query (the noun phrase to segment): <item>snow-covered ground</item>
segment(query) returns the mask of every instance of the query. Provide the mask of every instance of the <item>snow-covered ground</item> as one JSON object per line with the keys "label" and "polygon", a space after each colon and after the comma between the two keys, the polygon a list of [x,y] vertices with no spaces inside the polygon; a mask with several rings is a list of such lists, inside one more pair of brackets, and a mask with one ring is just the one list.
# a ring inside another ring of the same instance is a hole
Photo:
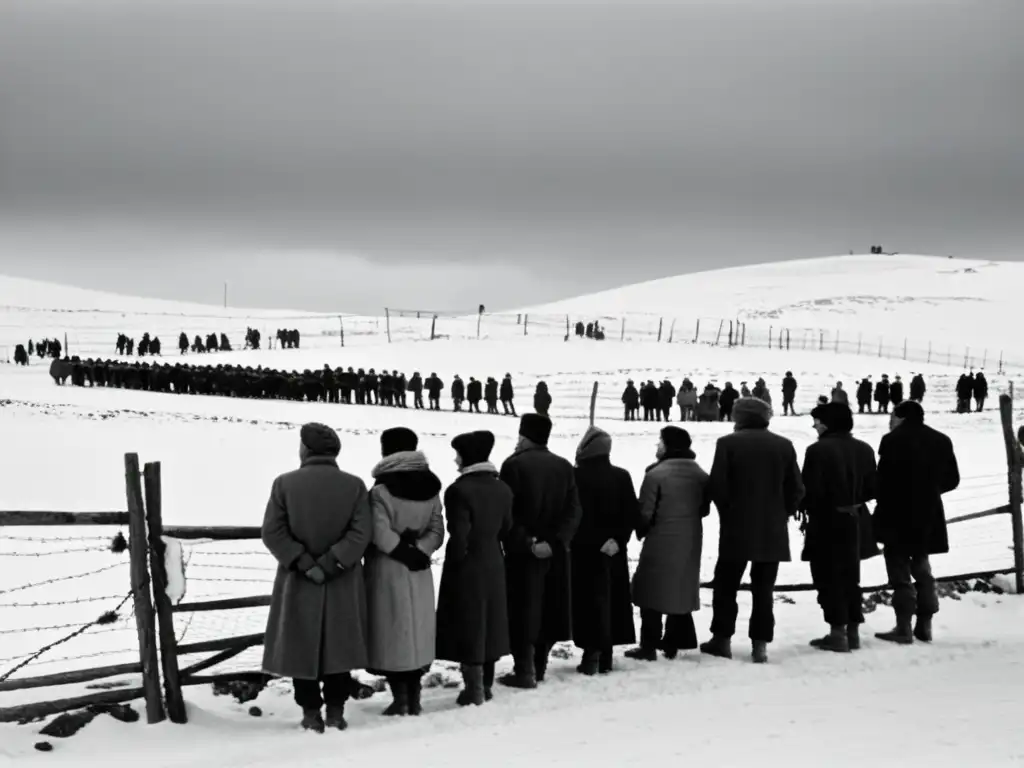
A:
{"label": "snow-covered ground", "polygon": [[[885,764],[1008,764],[1024,754],[1012,704],[1024,688],[1024,606],[1013,596],[971,594],[943,600],[934,647],[892,648],[873,641],[852,657],[818,655],[805,645],[822,623],[812,594],[778,596],[778,633],[768,668],[693,657],[646,666],[621,659],[621,672],[605,679],[576,679],[574,649],[556,661],[553,680],[536,693],[500,692],[492,705],[459,712],[451,689],[430,689],[425,718],[396,722],[378,717],[384,696],[353,704],[350,731],[321,738],[295,733],[293,706],[285,686],[271,686],[255,701],[264,717],[251,717],[246,706],[199,688],[187,689],[191,721],[188,726],[124,724],[102,717],[46,755],[33,751],[39,726],[0,726],[0,755],[26,762],[36,757],[85,767],[126,760],[162,765],[269,765],[301,755],[309,768],[360,761],[415,759],[418,765],[475,763],[486,748],[489,761],[502,765],[611,763],[631,765],[679,756],[730,765],[768,759],[770,763],[847,765],[868,759]],[[371,407],[235,400],[54,386],[40,360],[25,368],[0,365],[1,509],[123,509],[123,453],[162,463],[166,524],[259,524],[272,477],[297,463],[297,426],[314,419],[332,424],[343,438],[342,465],[366,477],[377,458],[380,430],[400,423],[412,427],[444,483],[456,477],[449,440],[460,431],[486,427],[497,434],[496,460],[509,455],[518,423],[509,417],[405,411]],[[600,383],[596,421],[614,436],[613,460],[630,470],[636,483],[655,452],[658,424],[622,421],[619,397],[626,378],[738,382],[765,376],[777,397],[781,374],[792,369],[800,384],[796,410],[805,414],[834,381],[922,370],[928,379],[928,421],[951,435],[960,458],[964,483],[947,499],[950,516],[1005,504],[1005,461],[995,397],[1011,380],[990,370],[991,408],[981,415],[953,415],[952,387],[961,369],[794,348],[790,351],[561,339],[565,322],[525,337],[512,316],[509,334],[475,340],[475,317],[459,321],[466,332],[426,344],[396,330],[429,319],[392,318],[393,343],[370,331],[343,349],[337,336],[304,331],[303,349],[222,353],[202,361],[304,370],[330,364],[435,372],[443,379],[513,375],[520,412],[527,411],[536,381],[547,380],[554,399],[552,449],[570,458],[584,429],[592,383]],[[13,528],[0,531],[0,677],[22,658],[117,605],[128,592],[127,557],[105,550],[114,530]],[[144,330],[161,334],[167,359],[178,332],[228,331],[238,347],[244,326],[299,327],[296,312],[233,311],[111,296],[0,278],[0,344],[67,333],[74,352],[98,354],[112,346],[118,329],[138,338]],[[269,593],[274,564],[257,542],[185,543],[189,599]],[[17,677],[134,660],[134,623],[126,611],[120,620],[61,645],[16,673]],[[994,517],[951,526],[952,552],[933,561],[939,576],[1011,567],[1010,519]],[[266,609],[178,616],[178,637],[190,642],[262,630]],[[943,305],[942,318],[982,346],[1000,333],[981,306],[1000,305],[1003,294],[994,286],[990,298]],[[901,333],[924,340],[934,335],[934,320],[914,306],[890,308],[890,321]],[[917,277],[898,272],[881,283],[892,293],[917,294],[929,270],[963,262],[909,259]],[[840,259],[847,273],[803,280],[809,300],[849,289],[857,260]],[[725,423],[689,423],[698,459],[708,467]],[[775,419],[774,428],[803,449],[814,437],[808,416]],[[82,692],[70,687],[0,693],[0,707]],[[740,296],[757,296],[765,266],[721,279]],[[857,417],[857,433],[875,446],[888,427],[884,416]],[[663,294],[633,289],[624,311],[658,311]],[[706,528],[704,576],[711,577],[717,532],[713,515]],[[804,563],[785,564],[779,582],[808,582]],[[257,668],[258,649],[214,671]],[[871,630],[887,629],[892,617],[884,606],[867,617]],[[865,564],[864,584],[885,583],[878,559]],[[794,282],[762,297],[788,303],[799,293]],[[862,326],[860,314],[830,320],[843,334]],[[384,319],[345,319],[346,327],[372,328]],[[701,291],[691,292],[703,313],[717,306]],[[459,676],[439,666],[433,679],[444,685]],[[698,615],[698,631],[706,638],[710,609]],[[325,333],[339,326],[334,316],[317,320]],[[1005,348],[1024,360],[1019,340]],[[861,744],[846,736],[852,724]],[[802,543],[794,525],[793,550]]]}

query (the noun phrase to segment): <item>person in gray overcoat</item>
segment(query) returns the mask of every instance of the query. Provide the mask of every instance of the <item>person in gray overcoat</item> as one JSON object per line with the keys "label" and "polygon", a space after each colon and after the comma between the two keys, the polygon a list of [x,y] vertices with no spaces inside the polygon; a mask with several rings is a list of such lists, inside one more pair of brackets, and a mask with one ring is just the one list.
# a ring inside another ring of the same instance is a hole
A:
{"label": "person in gray overcoat", "polygon": [[[279,476],[273,483],[262,527],[262,541],[278,562],[264,641],[263,671],[271,675],[293,678],[295,702],[303,709],[302,727],[321,733],[326,727],[347,728],[343,710],[354,685],[350,672],[367,666],[367,613],[361,560],[371,537],[371,517],[367,490],[363,480],[338,468],[336,459],[342,445],[333,428],[310,422],[300,429],[300,468]],[[321,712],[326,702],[326,723]]]}
{"label": "person in gray overcoat", "polygon": [[641,636],[638,648],[625,652],[629,658],[654,661],[660,648],[668,658],[675,658],[679,650],[690,650],[698,647],[693,615],[700,607],[700,572],[703,535],[703,518],[710,513],[710,492],[709,475],[696,462],[690,435],[685,429],[670,426],[663,429],[657,451],[658,461],[647,469],[640,491],[640,509],[637,535],[644,543],[632,583],[633,602],[641,612]]}
{"label": "person in gray overcoat", "polygon": [[770,403],[755,397],[738,399],[733,408],[734,432],[718,439],[710,474],[712,498],[720,516],[719,551],[714,573],[712,639],[701,645],[702,653],[731,659],[731,639],[735,631],[738,611],[737,596],[743,575],[749,564],[751,572],[752,611],[749,626],[753,661],[757,663],[767,663],[767,646],[774,638],[774,590],[780,562],[791,561],[788,521],[796,515],[804,495],[804,487],[794,445],[791,441],[768,430],[772,409]]}
{"label": "person in gray overcoat", "polygon": [[507,540],[505,557],[510,636],[515,670],[499,679],[503,685],[524,689],[535,688],[544,678],[551,649],[554,643],[572,639],[571,574],[570,547],[582,514],[572,464],[547,449],[552,423],[548,417],[534,413],[521,416],[517,449],[502,465],[499,476],[513,492],[513,525]]}
{"label": "person in gray overcoat", "polygon": [[401,427],[384,431],[381,436],[382,458],[371,472],[376,482],[369,494],[373,523],[372,545],[367,551],[365,563],[369,624],[367,671],[386,678],[394,699],[384,711],[385,715],[420,715],[422,675],[429,669],[434,658],[436,637],[435,598],[431,558],[444,541],[444,524],[440,498],[441,482],[430,469],[425,455],[417,450],[418,438],[411,430]]}
{"label": "person in gray overcoat", "polygon": [[437,609],[437,658],[460,663],[464,686],[457,698],[457,705],[480,705],[492,698],[496,661],[510,652],[503,543],[512,527],[513,492],[498,478],[498,469],[488,460],[496,438],[488,430],[457,435],[450,443],[455,450],[459,476],[445,491],[444,498],[448,531],[448,538],[439,589]]}

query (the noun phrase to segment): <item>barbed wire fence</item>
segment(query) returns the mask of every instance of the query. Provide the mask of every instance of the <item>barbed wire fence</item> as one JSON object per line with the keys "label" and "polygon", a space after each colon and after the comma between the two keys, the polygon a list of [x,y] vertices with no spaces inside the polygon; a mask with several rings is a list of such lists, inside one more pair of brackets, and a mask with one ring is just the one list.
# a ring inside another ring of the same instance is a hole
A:
{"label": "barbed wire fence", "polygon": [[[280,349],[277,330],[298,330],[301,348],[349,347],[369,344],[450,340],[556,339],[589,343],[642,342],[788,351],[795,350],[864,356],[959,368],[1024,369],[1024,360],[1011,350],[980,340],[975,346],[864,331],[856,333],[832,328],[807,328],[739,318],[673,317],[642,313],[592,316],[551,314],[465,313],[385,308],[383,316],[267,313],[257,315],[232,312],[193,314],[106,310],[71,310],[0,306],[0,361],[11,362],[15,345],[47,339],[60,340],[64,352],[83,357],[115,358],[117,334],[124,333],[138,341],[144,332],[161,340],[161,358],[204,358],[194,353],[178,354],[178,335],[184,333],[191,343],[195,336],[227,335],[235,352],[244,349],[247,329],[259,330],[262,350]],[[577,335],[577,324],[598,323],[604,342]],[[49,363],[33,354],[29,364]]]}

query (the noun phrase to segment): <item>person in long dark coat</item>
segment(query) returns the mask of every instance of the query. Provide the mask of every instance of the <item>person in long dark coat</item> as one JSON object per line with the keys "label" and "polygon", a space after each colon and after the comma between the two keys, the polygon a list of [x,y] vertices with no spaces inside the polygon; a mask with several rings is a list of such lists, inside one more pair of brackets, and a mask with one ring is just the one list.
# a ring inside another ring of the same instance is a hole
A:
{"label": "person in long dark coat", "polygon": [[637,536],[644,542],[632,585],[632,600],[641,612],[641,635],[639,647],[626,652],[627,657],[647,661],[655,661],[660,648],[668,658],[675,658],[678,651],[698,648],[693,613],[700,608],[700,575],[703,534],[703,518],[710,513],[710,494],[709,475],[696,463],[689,433],[681,428],[670,426],[662,429],[657,454],[658,461],[647,468],[640,492],[640,506]]}
{"label": "person in long dark coat", "polygon": [[774,589],[780,562],[791,561],[788,522],[797,512],[805,491],[792,441],[768,431],[772,410],[770,404],[756,397],[738,399],[733,409],[734,433],[719,438],[710,475],[712,496],[720,518],[719,552],[714,574],[712,639],[700,646],[703,653],[731,659],[731,638],[735,632],[737,613],[737,593],[744,573],[750,564],[752,592],[752,612],[749,627],[753,661],[758,664],[767,662],[767,646],[774,638]]}
{"label": "person in long dark coat", "polygon": [[830,628],[829,634],[811,641],[812,647],[835,652],[846,652],[860,648],[859,626],[864,622],[860,584],[860,563],[865,555],[878,554],[877,550],[862,552],[862,542],[866,533],[869,545],[874,545],[866,503],[875,498],[876,466],[874,451],[869,444],[852,437],[853,415],[848,405],[832,402],[815,407],[811,413],[819,440],[806,449],[802,474],[806,494],[800,506],[806,517],[805,543],[802,559],[810,563],[811,575],[826,622]]}
{"label": "person in long dark coat", "polygon": [[577,670],[583,674],[607,673],[613,669],[613,646],[634,643],[636,639],[631,599],[627,547],[636,523],[638,503],[632,480],[627,471],[610,463],[612,439],[605,431],[592,426],[585,433],[576,451],[575,477],[582,513],[580,523],[572,543],[572,580],[573,640],[583,652],[583,659]]}
{"label": "person in long dark coat", "polygon": [[[273,483],[262,528],[262,541],[278,562],[265,636],[263,666],[265,673],[294,679],[294,699],[303,711],[303,728],[323,733],[325,726],[340,729],[347,727],[343,709],[354,687],[350,672],[367,666],[367,607],[361,560],[371,538],[372,522],[367,488],[362,480],[337,468],[336,458],[342,445],[335,431],[326,425],[311,423],[301,427],[300,468],[280,476]],[[326,723],[320,711],[326,702]]]}
{"label": "person in long dark coat", "polygon": [[548,450],[547,444],[552,426],[550,419],[540,414],[524,414],[520,421],[519,440],[513,454],[503,462],[499,476],[513,492],[513,526],[508,538],[505,558],[511,646],[515,664],[513,673],[502,676],[498,682],[511,687],[533,688],[544,679],[550,650],[555,643],[572,639],[571,577],[570,546],[582,515],[572,464]]}
{"label": "person in long dark coat", "polygon": [[437,610],[436,658],[460,663],[464,686],[457,698],[459,706],[478,705],[491,700],[496,661],[510,652],[504,555],[502,545],[512,527],[513,492],[498,478],[498,470],[489,459],[495,438],[488,430],[457,435],[452,442],[460,475],[445,491],[444,502],[447,518],[448,540],[440,583]]}
{"label": "person in long dark coat", "polygon": [[[956,489],[960,482],[958,464],[951,441],[947,436],[925,424],[923,407],[915,401],[906,401],[894,410],[890,419],[891,431],[882,438],[879,449],[877,503],[874,518],[875,537],[883,546],[887,575],[893,590],[892,605],[897,619],[894,630],[875,634],[877,638],[901,644],[911,644],[915,638],[928,643],[932,637],[932,616],[940,610],[929,556],[950,551],[942,495]],[[912,630],[911,623],[916,614],[917,620]]]}

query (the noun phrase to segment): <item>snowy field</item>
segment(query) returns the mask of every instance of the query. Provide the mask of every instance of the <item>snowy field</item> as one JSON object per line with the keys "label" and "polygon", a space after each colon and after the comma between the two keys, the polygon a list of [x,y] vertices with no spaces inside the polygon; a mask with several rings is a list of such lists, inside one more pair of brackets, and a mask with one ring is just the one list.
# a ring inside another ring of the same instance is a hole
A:
{"label": "snowy field", "polygon": [[[1024,606],[1013,596],[973,593],[943,600],[933,647],[892,648],[869,638],[862,652],[844,657],[817,654],[805,644],[823,629],[812,593],[777,596],[777,636],[767,668],[748,665],[741,628],[734,663],[691,656],[647,666],[619,658],[618,673],[602,679],[579,679],[575,648],[554,659],[552,680],[534,693],[498,691],[492,705],[463,712],[454,706],[453,671],[438,666],[425,700],[428,717],[397,722],[378,717],[386,695],[351,704],[350,731],[318,738],[297,732],[289,690],[277,683],[245,706],[201,688],[186,689],[191,721],[188,726],[123,724],[103,716],[48,754],[34,752],[39,726],[0,725],[0,758],[87,766],[129,762],[152,766],[277,765],[301,751],[305,768],[414,758],[419,766],[475,764],[484,749],[495,765],[644,764],[677,757],[735,766],[756,759],[786,765],[850,764],[1009,765],[1024,758],[1024,743],[1014,706],[1024,688]],[[123,453],[162,463],[165,524],[259,525],[273,476],[296,466],[299,425],[314,419],[335,426],[342,440],[341,466],[366,478],[379,455],[379,431],[402,423],[416,431],[435,471],[447,485],[456,475],[449,439],[465,430],[488,428],[498,436],[493,459],[504,460],[514,445],[518,420],[502,416],[402,411],[380,407],[241,400],[54,386],[43,360],[24,368],[0,364],[0,430],[3,462],[2,509],[111,510],[124,509]],[[563,340],[564,320],[523,334],[512,315],[507,333],[475,336],[476,317],[448,322],[462,331],[433,342],[418,342],[424,318],[392,318],[393,344],[379,331],[383,319],[345,318],[347,347],[340,346],[338,316],[322,317],[304,329],[303,349],[222,352],[201,361],[300,370],[341,365],[435,372],[443,379],[513,375],[519,412],[529,411],[535,382],[545,380],[553,394],[551,449],[570,459],[586,426],[591,386],[598,381],[597,423],[614,436],[613,461],[629,469],[637,485],[655,453],[659,424],[622,421],[619,396],[627,378],[725,384],[765,377],[778,401],[781,376],[791,369],[799,382],[796,417],[774,419],[773,429],[795,441],[799,454],[815,438],[807,411],[839,379],[851,390],[862,376],[926,374],[928,422],[951,435],[961,463],[962,487],[946,498],[950,517],[1006,504],[1005,459],[996,400],[1012,380],[989,369],[991,403],[984,414],[955,415],[952,389],[962,366],[928,365],[834,352]],[[0,533],[0,677],[28,655],[120,604],[129,590],[127,556],[106,551],[114,529],[8,528]],[[0,278],[0,344],[66,334],[76,355],[108,354],[117,332],[160,334],[166,359],[177,362],[176,335],[228,331],[237,350],[246,326],[299,327],[296,312],[235,311],[111,296]],[[186,543],[189,599],[269,594],[275,564],[257,542]],[[124,611],[117,623],[88,631],[14,673],[19,677],[137,660],[134,620]],[[1008,516],[951,525],[952,552],[932,562],[940,577],[1013,566]],[[993,299],[945,304],[941,315],[967,345],[998,347],[1024,361],[1024,348],[991,320],[1004,298],[989,279]],[[262,631],[266,609],[176,616],[179,640],[190,642]],[[904,272],[883,281],[891,294],[915,294],[934,272],[958,261],[904,259]],[[885,310],[893,333],[923,340],[940,336],[913,303]],[[710,468],[716,439],[731,427],[725,423],[688,423],[699,462]],[[655,284],[644,294],[632,286],[610,311],[657,312],[667,292]],[[738,295],[757,295],[765,266],[710,276],[709,286],[732,285]],[[0,693],[0,707],[84,692],[71,686]],[[856,417],[856,434],[876,446],[888,427],[885,416]],[[806,301],[835,295],[835,274],[804,281]],[[829,313],[815,319],[853,336],[861,327],[858,315]],[[718,530],[712,514],[705,529],[704,579],[711,578]],[[809,582],[807,566],[797,561],[781,568],[780,584]],[[258,668],[258,648],[212,671]],[[864,585],[885,583],[883,563],[878,558],[864,565]],[[758,313],[775,297],[784,315],[796,288],[759,297]],[[868,630],[888,629],[892,612],[884,607],[868,615]],[[697,631],[706,640],[711,594],[706,591]],[[802,540],[794,523],[791,544],[798,558]],[[848,724],[872,738],[851,742]],[[856,260],[840,259],[848,276],[857,273]],[[705,296],[695,311],[709,314],[713,306]],[[262,708],[260,719],[247,714],[252,703]],[[580,313],[598,305],[579,298]]]}

